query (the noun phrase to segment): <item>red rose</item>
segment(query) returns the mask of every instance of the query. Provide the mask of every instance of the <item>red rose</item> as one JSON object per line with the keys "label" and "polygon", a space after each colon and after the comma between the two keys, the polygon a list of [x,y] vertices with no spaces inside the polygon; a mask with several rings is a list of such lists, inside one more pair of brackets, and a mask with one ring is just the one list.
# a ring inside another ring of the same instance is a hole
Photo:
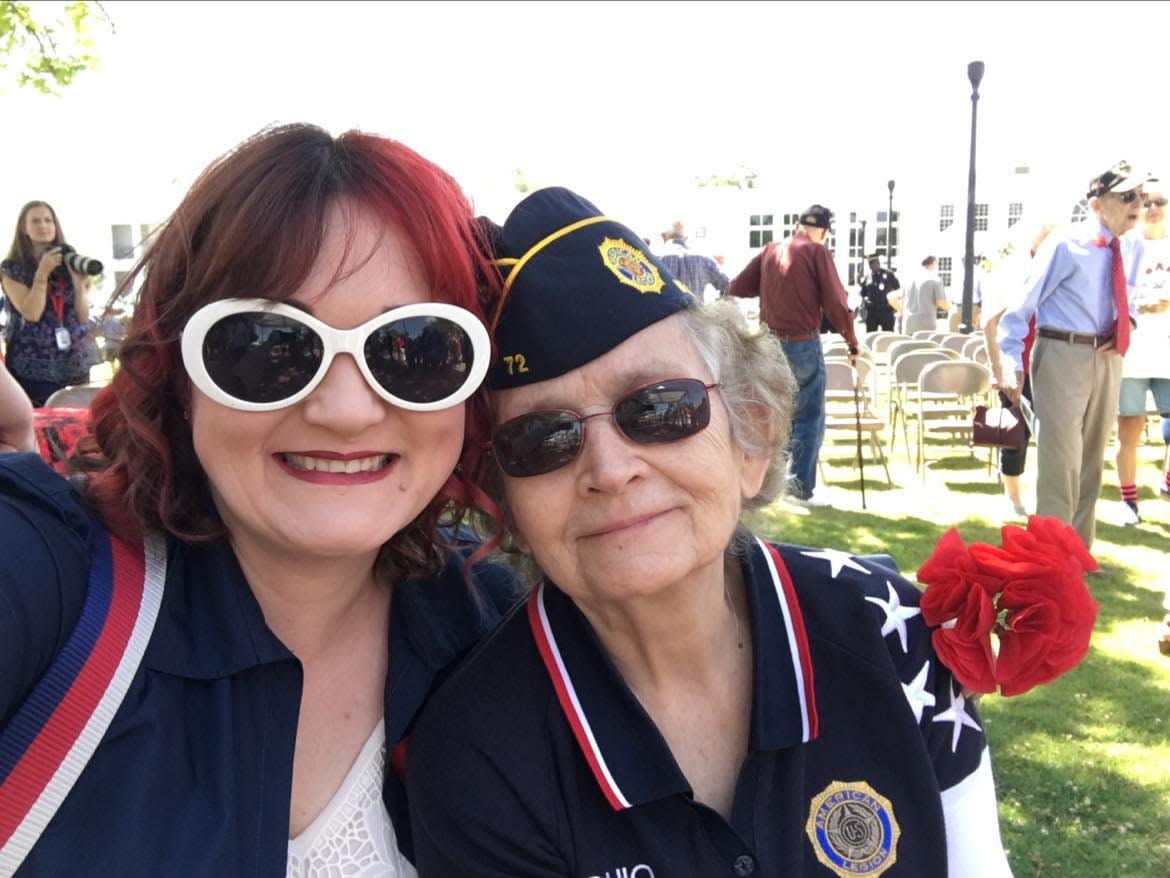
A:
{"label": "red rose", "polygon": [[[945,534],[919,572],[919,580],[927,586],[921,602],[924,620],[935,629],[931,638],[940,659],[966,688],[985,693],[999,688],[1004,696],[1019,694],[1054,679],[1080,662],[1086,654],[1097,608],[1083,583],[1083,571],[1098,567],[1073,529],[1052,518],[1030,517],[1027,529],[1007,525],[1002,531],[1003,547],[980,544],[964,545],[954,528]],[[992,650],[990,635],[994,632],[999,640],[998,654]]]}
{"label": "red rose", "polygon": [[932,643],[940,659],[967,689],[979,692],[995,691],[994,661],[989,634],[995,624],[995,610],[992,599],[997,584],[981,573],[956,530],[952,527],[940,540],[933,554],[918,572],[919,580],[929,584],[920,602],[924,621],[933,628]]}

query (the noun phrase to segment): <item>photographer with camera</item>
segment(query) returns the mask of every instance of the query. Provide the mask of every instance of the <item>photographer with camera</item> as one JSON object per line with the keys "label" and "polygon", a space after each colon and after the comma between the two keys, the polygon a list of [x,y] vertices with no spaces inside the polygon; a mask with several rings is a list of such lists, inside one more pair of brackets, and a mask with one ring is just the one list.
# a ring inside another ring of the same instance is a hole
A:
{"label": "photographer with camera", "polygon": [[102,272],[101,262],[80,255],[67,244],[53,208],[44,201],[31,201],[21,209],[7,259],[0,264],[0,284],[5,295],[4,308],[8,317],[4,335],[8,370],[38,407],[55,391],[67,385],[88,383],[90,368],[100,360],[96,345],[88,333],[90,276]]}

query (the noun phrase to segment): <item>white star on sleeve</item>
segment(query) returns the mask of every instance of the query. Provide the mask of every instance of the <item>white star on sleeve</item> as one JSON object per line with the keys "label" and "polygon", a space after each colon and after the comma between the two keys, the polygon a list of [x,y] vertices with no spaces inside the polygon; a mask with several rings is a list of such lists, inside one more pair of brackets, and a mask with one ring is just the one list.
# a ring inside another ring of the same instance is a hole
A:
{"label": "white star on sleeve", "polygon": [[836,578],[844,567],[848,567],[869,575],[870,571],[861,565],[847,552],[834,549],[824,549],[816,552],[801,552],[806,556],[825,560],[831,565],[831,578]]}
{"label": "white star on sleeve", "polygon": [[961,691],[956,695],[952,687],[947,687],[950,689],[951,705],[947,710],[939,713],[933,717],[933,722],[944,722],[949,721],[953,723],[952,746],[952,752],[956,752],[963,725],[979,731],[983,730],[965,710],[966,698]]}
{"label": "white star on sleeve", "polygon": [[927,661],[910,684],[902,684],[905,694],[917,721],[920,722],[925,707],[933,707],[936,703],[936,696],[925,688],[931,662]]}
{"label": "white star on sleeve", "polygon": [[893,631],[898,631],[899,638],[903,653],[908,653],[906,621],[920,614],[920,609],[916,607],[903,607],[900,603],[900,599],[891,582],[887,580],[888,593],[889,597],[888,601],[884,601],[880,598],[868,596],[864,599],[878,606],[887,614],[881,630],[883,638]]}

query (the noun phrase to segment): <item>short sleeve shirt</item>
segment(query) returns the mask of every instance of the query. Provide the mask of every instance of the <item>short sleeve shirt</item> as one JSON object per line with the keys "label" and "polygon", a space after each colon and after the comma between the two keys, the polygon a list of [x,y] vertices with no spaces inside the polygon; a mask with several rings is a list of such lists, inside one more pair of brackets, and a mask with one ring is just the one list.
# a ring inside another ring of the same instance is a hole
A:
{"label": "short sleeve shirt", "polygon": [[986,744],[977,712],[933,653],[917,604],[918,589],[888,569],[836,552],[755,542],[742,563],[753,628],[754,687],[748,747],[729,820],[695,800],[661,733],[607,656],[582,612],[550,582],[542,584],[431,702],[413,736],[407,767],[420,875],[471,878],[595,878],[692,878],[879,874],[897,862],[896,875],[943,876],[947,874],[943,795],[981,770]]}

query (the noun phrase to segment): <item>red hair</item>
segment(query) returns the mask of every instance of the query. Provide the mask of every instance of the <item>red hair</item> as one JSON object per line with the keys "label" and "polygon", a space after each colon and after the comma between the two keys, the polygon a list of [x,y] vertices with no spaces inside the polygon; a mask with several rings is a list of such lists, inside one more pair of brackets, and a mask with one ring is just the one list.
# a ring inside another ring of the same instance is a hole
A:
{"label": "red hair", "polygon": [[[304,283],[323,243],[329,209],[343,199],[399,230],[412,244],[434,300],[458,305],[485,319],[482,299],[493,295],[496,273],[484,255],[484,241],[468,202],[454,180],[435,165],[396,141],[353,131],[336,138],[314,125],[287,125],[264,130],[212,163],[200,176],[119,289],[122,296],[141,274],[141,289],[120,350],[121,367],[91,405],[93,437],[83,448],[82,464],[90,472],[86,497],[112,528],[123,535],[161,529],[189,542],[222,538],[226,531],[211,501],[206,476],[196,457],[188,417],[190,390],[180,353],[180,335],[191,314],[211,301],[239,296],[287,300]],[[393,576],[431,572],[441,559],[436,527],[441,516],[451,512],[460,521],[482,468],[484,448],[490,430],[488,409],[482,389],[466,405],[466,434],[460,461],[452,480],[427,508],[383,548],[378,568]]]}

